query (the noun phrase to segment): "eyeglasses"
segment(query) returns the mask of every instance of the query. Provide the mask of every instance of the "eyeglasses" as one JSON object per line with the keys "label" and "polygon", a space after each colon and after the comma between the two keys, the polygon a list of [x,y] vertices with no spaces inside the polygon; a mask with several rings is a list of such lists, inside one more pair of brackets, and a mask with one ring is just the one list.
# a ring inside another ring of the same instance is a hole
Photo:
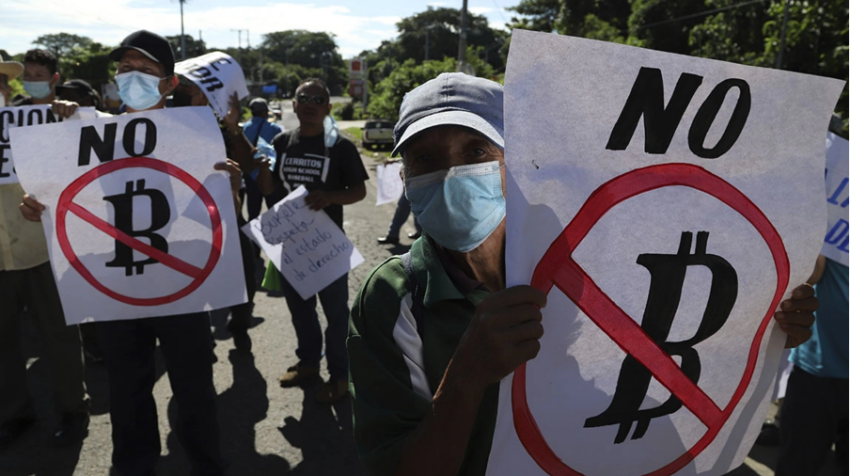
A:
{"label": "eyeglasses", "polygon": [[326,97],[319,95],[310,96],[306,95],[297,95],[296,99],[299,104],[307,104],[311,102],[316,105],[320,106],[324,105],[329,101]]}

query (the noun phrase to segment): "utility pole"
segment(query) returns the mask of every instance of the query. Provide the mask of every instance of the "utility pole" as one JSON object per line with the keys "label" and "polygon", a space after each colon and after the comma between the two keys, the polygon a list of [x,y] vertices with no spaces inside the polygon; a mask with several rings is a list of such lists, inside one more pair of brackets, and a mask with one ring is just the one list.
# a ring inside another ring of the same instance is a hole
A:
{"label": "utility pole", "polygon": [[204,54],[205,54],[205,46],[203,46],[202,34],[202,30],[199,30],[199,35],[198,39],[199,43],[199,47],[201,48],[201,53]]}
{"label": "utility pole", "polygon": [[186,55],[186,45],[184,28],[183,11],[183,5],[186,0],[179,0],[180,5],[181,23],[181,45],[182,59],[185,60],[187,56]]}
{"label": "utility pole", "polygon": [[242,62],[241,49],[242,49],[241,44],[241,35],[244,30],[240,29],[231,29],[231,31],[235,31],[238,32],[238,61],[241,67]]}
{"label": "utility pole", "polygon": [[467,18],[468,0],[463,0],[463,5],[461,13],[461,29],[458,50],[458,66],[457,64],[458,71],[463,71],[466,61],[466,50],[467,28]]}
{"label": "utility pole", "polygon": [[787,24],[789,12],[789,6],[790,0],[785,0],[784,5],[784,10],[782,26],[781,32],[779,52],[778,51],[776,66],[777,69],[782,69],[783,63],[783,55],[785,47],[786,41],[786,36]]}
{"label": "utility pole", "polygon": [[367,62],[364,58],[362,62],[363,76],[363,94],[362,98],[363,102],[363,108],[364,114],[367,109],[368,103],[368,69]]}

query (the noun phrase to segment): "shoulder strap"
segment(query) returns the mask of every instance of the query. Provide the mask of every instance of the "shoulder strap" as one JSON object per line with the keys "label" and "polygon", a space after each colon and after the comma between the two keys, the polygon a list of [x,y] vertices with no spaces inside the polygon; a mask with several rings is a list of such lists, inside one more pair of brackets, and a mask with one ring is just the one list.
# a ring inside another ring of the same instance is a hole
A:
{"label": "shoulder strap", "polygon": [[409,251],[400,256],[404,269],[406,275],[409,283],[412,288],[412,298],[413,304],[411,310],[415,321],[417,325],[417,333],[421,336],[423,335],[424,311],[423,313],[424,290],[420,285],[412,266],[411,259],[411,254]]}

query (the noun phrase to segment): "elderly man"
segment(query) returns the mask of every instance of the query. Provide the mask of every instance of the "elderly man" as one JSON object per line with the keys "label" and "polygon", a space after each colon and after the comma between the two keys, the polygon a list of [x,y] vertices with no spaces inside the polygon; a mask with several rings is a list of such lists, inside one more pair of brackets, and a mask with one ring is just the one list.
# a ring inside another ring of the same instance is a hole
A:
{"label": "elderly man", "polygon": [[[0,314],[0,448],[8,446],[34,425],[36,418],[32,397],[28,391],[26,359],[21,350],[21,329],[24,307],[38,329],[43,343],[42,361],[49,373],[49,383],[55,409],[60,416],[60,423],[53,433],[55,443],[74,443],[84,436],[89,423],[88,402],[84,382],[83,360],[79,332],[76,326],[66,327],[57,288],[50,266],[47,246],[41,225],[24,220],[17,208],[24,191],[19,183],[0,184],[0,300],[2,307]],[[8,105],[10,97],[9,81],[19,76],[26,69],[18,62],[0,62],[0,104]],[[8,160],[10,150],[8,144],[0,144],[0,162]],[[0,163],[0,177],[8,177],[11,171],[8,163]],[[8,131],[0,131],[8,140]]]}
{"label": "elderly man", "polygon": [[[485,473],[495,426],[499,381],[523,363],[537,356],[544,327],[539,309],[546,306],[547,296],[526,284],[505,289],[505,229],[503,109],[502,87],[494,82],[457,73],[443,74],[405,95],[396,129],[394,154],[402,153],[406,194],[425,233],[404,258],[393,257],[376,268],[364,282],[352,308],[348,343],[356,445],[365,465],[376,475],[477,475]],[[795,300],[785,301],[775,317],[793,347],[808,338],[817,302],[809,286],[794,289]]]}
{"label": "elderly man", "polygon": [[[211,335],[208,312],[200,311],[188,314],[141,319],[97,322],[98,336],[107,366],[109,381],[113,452],[112,457],[113,466],[121,476],[152,476],[161,450],[158,417],[152,392],[156,382],[155,349],[158,341],[164,358],[178,413],[176,429],[192,467],[192,475],[217,476],[223,473],[212,366],[211,361]],[[118,62],[116,82],[129,114],[165,108],[166,96],[176,88],[178,80],[174,73],[174,57],[169,41],[149,31],[142,30],[131,34],[108,57]],[[44,206],[31,197],[25,196],[20,208],[26,219],[39,222]],[[215,163],[215,169],[229,171],[235,201],[241,182],[241,172],[234,161]],[[75,108],[77,104],[65,102],[64,107]],[[241,135],[241,129],[235,127],[236,132]]]}

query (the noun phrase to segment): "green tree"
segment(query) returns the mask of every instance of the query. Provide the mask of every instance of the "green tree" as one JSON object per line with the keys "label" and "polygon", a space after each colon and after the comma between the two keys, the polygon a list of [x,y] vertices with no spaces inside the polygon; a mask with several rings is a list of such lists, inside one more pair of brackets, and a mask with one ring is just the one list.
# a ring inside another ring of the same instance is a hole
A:
{"label": "green tree", "polygon": [[[186,49],[186,57],[187,59],[200,56],[206,53],[206,43],[202,40],[196,40],[190,35],[185,35]],[[166,37],[173,49],[175,58],[179,61],[182,56],[181,39],[180,35]]]}
{"label": "green tree", "polygon": [[311,32],[303,30],[289,30],[285,31],[275,32],[264,35],[260,46],[265,58],[280,63],[285,66],[298,65],[305,69],[314,71],[327,82],[332,94],[341,94],[347,87],[348,80],[347,65],[338,52],[336,43],[333,35],[325,32]]}
{"label": "green tree", "polygon": [[40,46],[54,53],[57,57],[61,57],[69,53],[75,48],[88,48],[93,42],[92,38],[61,32],[63,33],[50,34],[42,35],[36,38],[32,43],[37,46]]}
{"label": "green tree", "polygon": [[102,85],[111,82],[118,65],[109,61],[108,55],[112,48],[93,41],[85,47],[75,46],[59,58],[59,70],[64,79],[82,79],[87,81],[98,91]]}

